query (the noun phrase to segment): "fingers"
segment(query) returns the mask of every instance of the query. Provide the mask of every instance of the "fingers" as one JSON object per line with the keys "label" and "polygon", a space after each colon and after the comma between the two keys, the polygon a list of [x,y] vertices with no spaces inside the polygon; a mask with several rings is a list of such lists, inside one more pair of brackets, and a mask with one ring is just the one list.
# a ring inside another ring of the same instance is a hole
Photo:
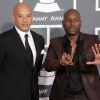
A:
{"label": "fingers", "polygon": [[85,63],[89,65],[90,63],[90,65],[96,63],[94,61],[92,62],[87,62]]}
{"label": "fingers", "polygon": [[95,44],[95,48],[96,54],[99,54],[100,53],[99,49],[98,44]]}
{"label": "fingers", "polygon": [[72,60],[70,54],[67,54],[64,52],[61,58],[60,63],[62,64],[66,64],[64,65],[68,64],[72,64]]}
{"label": "fingers", "polygon": [[94,44],[96,45],[92,46],[93,54],[94,52],[95,57],[94,61],[88,62],[85,63],[90,64],[95,64],[96,65],[100,64],[100,44]]}
{"label": "fingers", "polygon": [[100,44],[94,44],[96,45],[92,46],[93,53],[96,55],[96,54],[100,54]]}
{"label": "fingers", "polygon": [[62,57],[68,61],[71,59],[70,56],[70,54],[66,54],[65,51],[62,56],[64,56]]}
{"label": "fingers", "polygon": [[95,47],[92,46],[93,53],[96,55]]}

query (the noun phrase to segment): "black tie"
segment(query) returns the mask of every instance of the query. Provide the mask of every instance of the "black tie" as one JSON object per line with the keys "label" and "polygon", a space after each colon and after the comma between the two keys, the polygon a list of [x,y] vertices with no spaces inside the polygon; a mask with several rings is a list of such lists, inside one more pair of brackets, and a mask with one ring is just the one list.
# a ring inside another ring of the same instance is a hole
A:
{"label": "black tie", "polygon": [[25,44],[27,56],[30,63],[33,64],[33,56],[32,51],[28,42],[28,34],[25,34]]}

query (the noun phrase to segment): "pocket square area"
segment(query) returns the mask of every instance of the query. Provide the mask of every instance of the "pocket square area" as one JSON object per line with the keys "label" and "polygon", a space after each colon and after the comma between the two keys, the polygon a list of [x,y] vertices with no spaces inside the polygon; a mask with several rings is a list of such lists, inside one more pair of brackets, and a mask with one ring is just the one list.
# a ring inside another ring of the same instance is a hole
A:
{"label": "pocket square area", "polygon": [[44,49],[42,49],[41,52],[41,54],[45,54],[46,53]]}

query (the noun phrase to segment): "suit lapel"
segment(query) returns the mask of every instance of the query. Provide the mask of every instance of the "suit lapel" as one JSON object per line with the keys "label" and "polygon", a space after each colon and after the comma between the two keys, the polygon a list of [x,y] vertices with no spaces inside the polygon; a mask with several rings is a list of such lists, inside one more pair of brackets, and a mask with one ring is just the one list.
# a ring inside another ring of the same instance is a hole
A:
{"label": "suit lapel", "polygon": [[21,39],[19,35],[15,29],[15,27],[12,32],[12,35],[17,46],[18,44],[19,48],[16,49],[20,49],[21,52],[23,52],[23,50],[25,54],[25,49],[25,48]]}
{"label": "suit lapel", "polygon": [[56,41],[52,41],[52,45],[55,45],[52,47],[54,47],[57,53],[58,58],[60,59],[64,50],[63,49],[63,36],[62,38],[58,38],[54,40]]}
{"label": "suit lapel", "polygon": [[38,36],[37,38],[36,32],[35,34],[32,30],[31,32],[34,42],[36,51],[36,55],[35,66],[36,64],[36,63],[38,60],[40,53],[39,45],[38,40]]}
{"label": "suit lapel", "polygon": [[24,45],[20,37],[15,28],[12,30],[12,35],[14,40],[17,47],[16,49],[21,52],[18,53],[21,53],[21,56],[22,54],[25,60],[25,63],[26,61],[29,65],[29,66],[33,67],[29,62],[27,58],[27,57]]}

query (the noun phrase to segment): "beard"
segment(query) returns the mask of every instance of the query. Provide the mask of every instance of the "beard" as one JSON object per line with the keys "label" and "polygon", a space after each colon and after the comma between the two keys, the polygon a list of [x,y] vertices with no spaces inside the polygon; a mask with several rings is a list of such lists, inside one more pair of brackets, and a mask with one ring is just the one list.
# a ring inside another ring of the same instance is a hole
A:
{"label": "beard", "polygon": [[64,30],[67,32],[65,33],[69,35],[67,36],[75,36],[79,34],[80,30],[81,29],[70,29],[68,30]]}

